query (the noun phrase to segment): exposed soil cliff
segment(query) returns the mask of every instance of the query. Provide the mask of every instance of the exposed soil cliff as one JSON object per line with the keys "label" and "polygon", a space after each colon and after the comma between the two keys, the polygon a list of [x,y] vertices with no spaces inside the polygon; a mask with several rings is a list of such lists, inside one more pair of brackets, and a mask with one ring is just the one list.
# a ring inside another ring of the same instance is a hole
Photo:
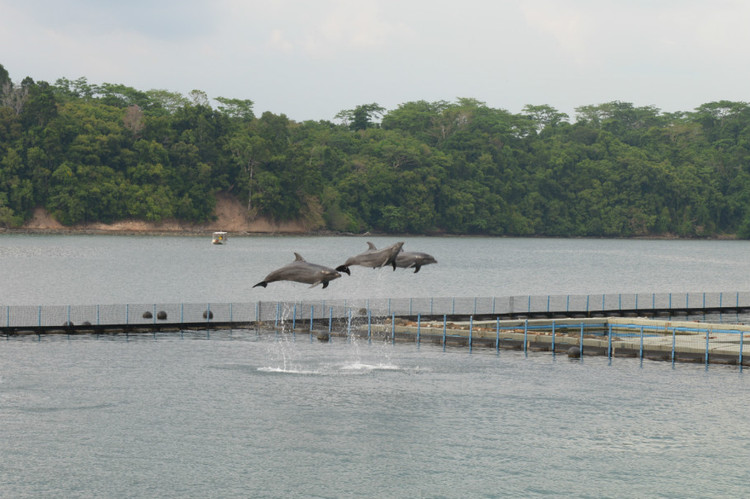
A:
{"label": "exposed soil cliff", "polygon": [[228,196],[218,196],[215,211],[216,220],[200,224],[188,224],[173,220],[168,220],[157,223],[153,223],[136,220],[126,220],[108,224],[100,223],[82,224],[70,227],[66,227],[61,224],[42,208],[36,210],[32,219],[22,227],[20,231],[37,232],[71,232],[94,233],[172,233],[176,234],[185,233],[202,233],[216,231],[226,231],[231,233],[248,234],[279,233],[298,234],[305,233],[309,230],[301,223],[273,223],[265,219],[259,218],[252,220],[248,218],[246,209],[240,202]]}

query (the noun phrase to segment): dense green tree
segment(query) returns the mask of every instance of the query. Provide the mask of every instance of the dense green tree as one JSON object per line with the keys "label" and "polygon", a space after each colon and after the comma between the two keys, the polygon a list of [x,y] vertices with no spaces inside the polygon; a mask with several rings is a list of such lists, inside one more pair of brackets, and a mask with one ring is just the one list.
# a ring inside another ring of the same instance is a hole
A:
{"label": "dense green tree", "polygon": [[246,203],[248,215],[282,221],[303,221],[309,228],[356,232],[367,231],[426,233],[620,237],[668,235],[707,237],[730,234],[750,239],[750,104],[725,100],[707,103],[690,112],[664,113],[654,107],[616,101],[578,107],[575,121],[548,105],[529,105],[518,115],[474,99],[407,102],[390,111],[371,103],[338,113],[339,123],[324,121],[298,123],[269,111],[255,117],[252,101],[218,97],[213,108],[206,93],[195,89],[187,97],[164,90],[141,91],[121,84],[90,84],[85,78],[57,80],[53,85],[26,77],[17,85],[0,65],[0,226],[15,227],[29,219],[37,206],[47,207],[63,225],[134,218],[157,221],[172,217],[191,222],[210,220],[220,191]]}

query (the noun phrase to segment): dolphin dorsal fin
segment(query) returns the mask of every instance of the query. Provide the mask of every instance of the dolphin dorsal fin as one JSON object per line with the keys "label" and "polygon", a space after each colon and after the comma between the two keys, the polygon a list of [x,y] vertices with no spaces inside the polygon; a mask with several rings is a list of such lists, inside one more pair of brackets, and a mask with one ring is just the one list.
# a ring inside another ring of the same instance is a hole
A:
{"label": "dolphin dorsal fin", "polygon": [[371,250],[375,250],[377,249],[375,245],[371,242],[368,241],[367,244],[369,249]]}
{"label": "dolphin dorsal fin", "polygon": [[302,261],[304,262],[305,260],[299,253],[295,252],[294,253],[295,257],[295,261]]}

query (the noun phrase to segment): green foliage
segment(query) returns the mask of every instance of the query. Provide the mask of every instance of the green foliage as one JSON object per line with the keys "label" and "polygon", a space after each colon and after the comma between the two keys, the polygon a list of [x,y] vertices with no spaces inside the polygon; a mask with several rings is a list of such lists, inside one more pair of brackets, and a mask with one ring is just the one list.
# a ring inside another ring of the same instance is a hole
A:
{"label": "green foliage", "polygon": [[692,112],[664,114],[657,109],[618,101],[578,107],[575,122],[549,105],[528,105],[517,115],[470,98],[436,102],[410,101],[389,112],[377,104],[364,104],[338,114],[341,125],[325,121],[297,123],[268,111],[255,117],[252,101],[217,97],[215,110],[204,92],[195,90],[187,97],[164,90],[140,91],[120,84],[89,84],[85,78],[57,80],[54,85],[27,78],[17,85],[0,65],[0,227],[17,227],[30,218],[36,206],[44,206],[64,224],[125,219],[204,221],[212,218],[217,192],[227,192],[246,203],[249,215],[284,221],[302,221],[312,228],[356,232],[623,237],[668,235],[706,237],[731,234],[750,239],[750,104],[727,101],[706,103]]}

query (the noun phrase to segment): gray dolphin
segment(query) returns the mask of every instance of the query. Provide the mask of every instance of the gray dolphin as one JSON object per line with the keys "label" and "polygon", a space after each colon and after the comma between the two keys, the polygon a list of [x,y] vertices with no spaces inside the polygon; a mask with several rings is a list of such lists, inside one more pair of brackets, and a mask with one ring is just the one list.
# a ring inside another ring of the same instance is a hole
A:
{"label": "gray dolphin", "polygon": [[408,252],[402,251],[397,255],[395,263],[398,268],[415,268],[414,273],[420,272],[421,266],[438,262],[433,256],[426,253],[418,252]]}
{"label": "gray dolphin", "polygon": [[385,248],[378,250],[373,243],[367,241],[368,250],[363,253],[348,258],[344,264],[336,267],[337,271],[346,273],[351,276],[349,267],[353,265],[358,265],[373,268],[380,268],[388,265],[392,265],[393,269],[396,270],[396,257],[401,250],[404,243],[399,242]]}
{"label": "gray dolphin", "polygon": [[321,283],[323,284],[322,288],[326,288],[331,280],[341,277],[341,274],[335,270],[324,266],[307,262],[301,255],[295,252],[295,260],[291,263],[269,273],[264,280],[253,286],[256,287],[261,286],[265,288],[268,283],[284,280],[309,284],[313,287]]}

